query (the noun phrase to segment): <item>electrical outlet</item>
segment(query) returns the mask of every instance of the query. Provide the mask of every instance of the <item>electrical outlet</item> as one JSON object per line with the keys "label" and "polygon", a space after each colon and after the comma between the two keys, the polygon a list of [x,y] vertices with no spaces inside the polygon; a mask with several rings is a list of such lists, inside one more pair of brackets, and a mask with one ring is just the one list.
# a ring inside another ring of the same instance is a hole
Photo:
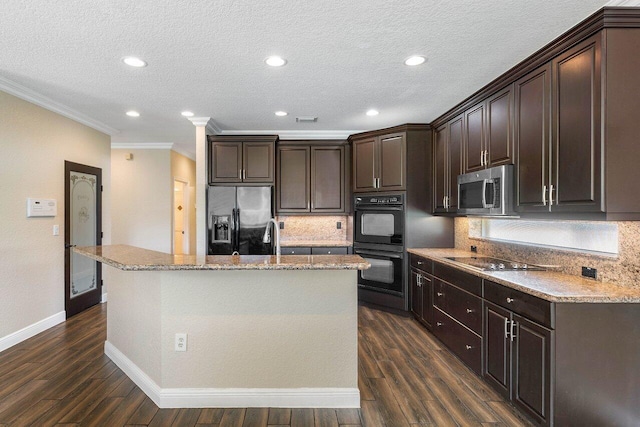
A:
{"label": "electrical outlet", "polygon": [[582,276],[595,279],[597,278],[597,269],[583,266],[582,269]]}
{"label": "electrical outlet", "polygon": [[472,244],[470,248],[471,252],[477,253],[477,246],[473,245]]}
{"label": "electrical outlet", "polygon": [[53,232],[52,230],[53,236],[59,236],[59,225],[53,225]]}
{"label": "electrical outlet", "polygon": [[337,223],[337,229],[341,229],[342,228],[342,224],[339,220]]}
{"label": "electrical outlet", "polygon": [[187,334],[185,333],[176,333],[175,336],[175,351],[178,352],[186,352],[187,350]]}

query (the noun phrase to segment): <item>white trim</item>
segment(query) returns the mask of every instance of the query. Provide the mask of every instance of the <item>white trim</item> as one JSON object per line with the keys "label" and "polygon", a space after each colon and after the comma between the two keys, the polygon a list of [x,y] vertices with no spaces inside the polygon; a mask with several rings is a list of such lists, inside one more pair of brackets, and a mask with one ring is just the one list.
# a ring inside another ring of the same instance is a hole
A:
{"label": "white trim", "polygon": [[0,76],[0,90],[56,113],[88,126],[94,129],[112,136],[120,133],[119,130],[99,121],[89,117],[80,112],[73,109],[22,85]]}
{"label": "white trim", "polygon": [[211,119],[210,117],[189,117],[191,118],[187,118],[194,126],[199,127],[204,126],[208,126],[209,123]]}
{"label": "white trim", "polygon": [[314,139],[319,139],[342,140],[347,139],[350,135],[363,132],[362,130],[346,130],[342,131],[328,130],[223,130],[217,133],[219,135],[252,135],[269,134],[278,135],[281,140]]}
{"label": "white trim", "polygon": [[0,352],[5,350],[40,333],[65,321],[66,319],[66,311],[62,311],[51,316],[41,320],[13,333],[1,338],[0,339]]}
{"label": "white trim", "polygon": [[193,408],[272,407],[295,408],[360,408],[360,394],[358,388],[304,388],[282,389],[260,388],[225,388],[221,389],[205,388],[171,388],[163,389],[159,386],[135,364],[110,343],[105,341],[105,354],[160,408]]}
{"label": "white trim", "polygon": [[107,301],[107,295],[108,295],[106,292],[102,294],[101,304],[102,303],[106,303]]}
{"label": "white trim", "polygon": [[148,143],[140,142],[135,142],[131,143],[123,142],[111,142],[111,149],[165,149],[169,150],[173,149],[174,143],[170,142],[146,142]]}

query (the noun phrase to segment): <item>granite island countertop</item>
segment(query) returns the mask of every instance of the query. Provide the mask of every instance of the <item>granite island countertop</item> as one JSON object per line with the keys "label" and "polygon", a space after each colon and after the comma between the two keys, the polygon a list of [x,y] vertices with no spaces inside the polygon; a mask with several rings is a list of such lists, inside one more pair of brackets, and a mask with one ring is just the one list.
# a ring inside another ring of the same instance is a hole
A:
{"label": "granite island countertop", "polygon": [[193,255],[176,255],[159,252],[126,245],[108,245],[106,246],[80,247],[72,248],[75,252],[115,268],[128,271],[156,271],[179,270],[362,270],[370,268],[370,264],[358,255],[283,255],[279,256],[271,255],[217,255],[201,257]]}
{"label": "granite island countertop", "polygon": [[458,262],[447,259],[447,257],[471,257],[484,255],[468,251],[455,249],[434,249],[412,248],[407,252],[447,265],[454,267],[477,276],[523,292],[551,302],[566,303],[640,303],[640,290],[625,287],[612,283],[602,282],[577,276],[570,275],[551,270],[543,271],[483,271]]}

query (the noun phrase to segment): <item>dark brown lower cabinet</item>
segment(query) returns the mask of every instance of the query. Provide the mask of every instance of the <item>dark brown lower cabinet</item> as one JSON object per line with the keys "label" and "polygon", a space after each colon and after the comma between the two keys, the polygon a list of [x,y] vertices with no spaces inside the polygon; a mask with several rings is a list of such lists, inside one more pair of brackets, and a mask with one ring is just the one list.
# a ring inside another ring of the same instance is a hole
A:
{"label": "dark brown lower cabinet", "polygon": [[498,391],[540,424],[546,425],[550,422],[551,364],[552,331],[510,311],[485,301],[485,337],[484,378]]}
{"label": "dark brown lower cabinet", "polygon": [[433,317],[433,306],[432,302],[433,296],[433,283],[430,275],[422,271],[415,269],[411,269],[411,276],[410,280],[411,284],[411,311],[416,319],[422,323],[430,330],[432,329]]}

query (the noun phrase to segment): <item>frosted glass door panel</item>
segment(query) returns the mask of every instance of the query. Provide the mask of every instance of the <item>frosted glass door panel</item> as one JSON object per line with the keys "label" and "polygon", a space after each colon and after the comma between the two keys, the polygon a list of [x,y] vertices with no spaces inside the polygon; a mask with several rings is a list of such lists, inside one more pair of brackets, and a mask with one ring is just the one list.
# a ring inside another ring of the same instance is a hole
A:
{"label": "frosted glass door panel", "polygon": [[[71,244],[77,246],[97,246],[96,213],[96,187],[97,179],[95,175],[71,171],[69,176],[70,180],[71,238]],[[95,261],[87,257],[71,252],[71,269],[70,298],[72,299],[96,289],[97,285],[97,266]]]}

